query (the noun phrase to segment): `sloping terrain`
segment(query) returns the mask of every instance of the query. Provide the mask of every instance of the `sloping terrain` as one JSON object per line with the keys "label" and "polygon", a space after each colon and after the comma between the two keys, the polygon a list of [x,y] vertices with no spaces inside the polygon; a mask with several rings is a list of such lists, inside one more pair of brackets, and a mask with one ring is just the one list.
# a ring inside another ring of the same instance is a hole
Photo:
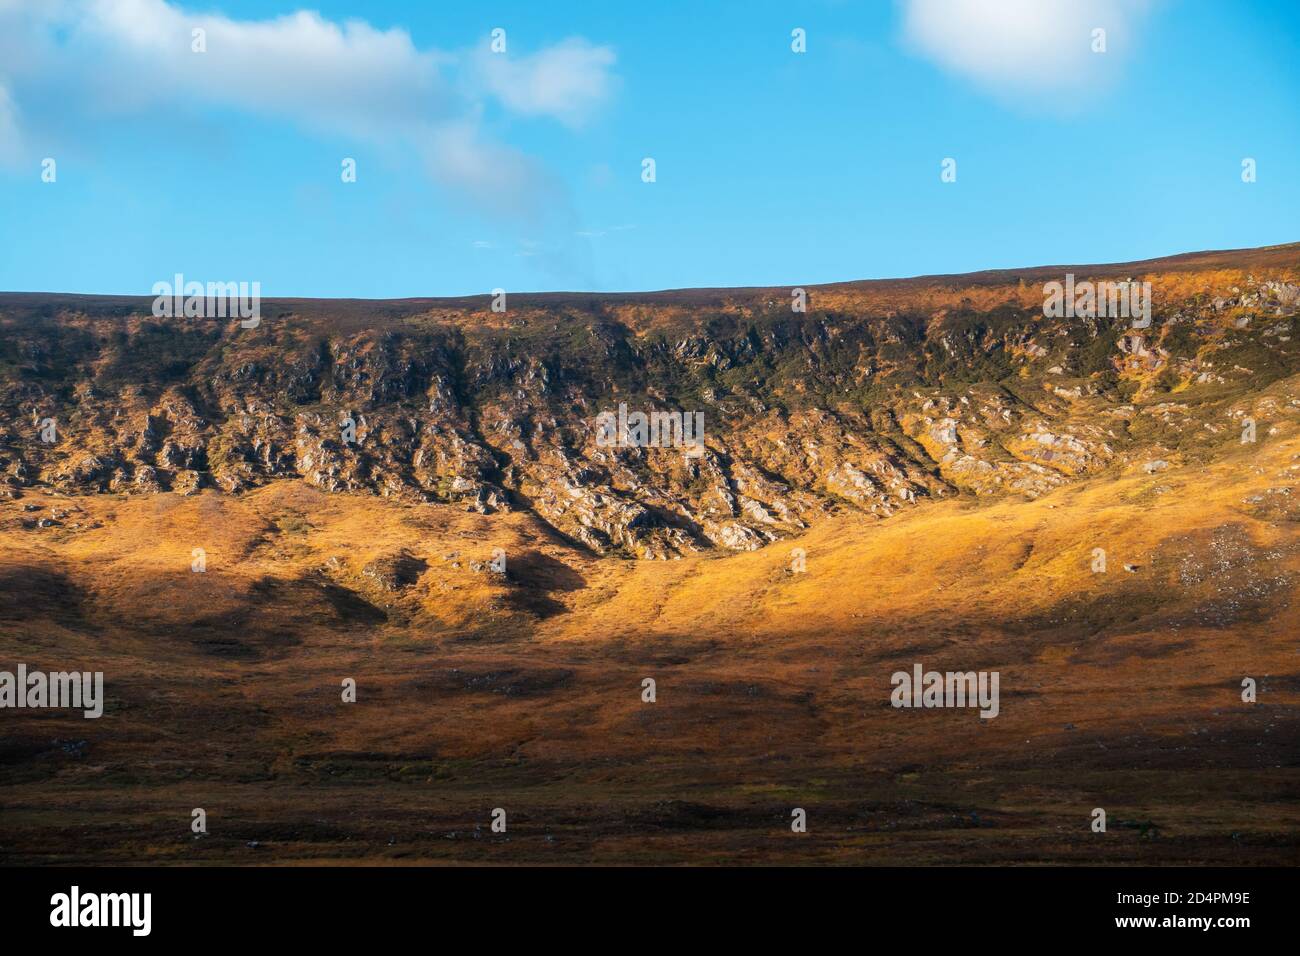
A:
{"label": "sloping terrain", "polygon": [[[1300,453],[1299,246],[1132,263],[811,288],[808,314],[790,312],[790,290],[721,290],[624,296],[516,296],[503,316],[482,300],[369,303],[267,302],[257,330],[218,320],[152,319],[148,301],[0,295],[0,667],[104,670],[108,702],[99,721],[56,711],[0,711],[0,861],[316,862],[1170,862],[1258,864],[1298,860],[1297,585]],[[1065,274],[1151,281],[1154,323],[1042,316],[1042,284]],[[919,662],[927,669],[1000,672],[1000,713],[890,707],[890,676]],[[706,450],[599,447],[591,420],[616,405],[705,412]],[[792,808],[808,810],[808,833],[790,832]],[[208,834],[189,832],[194,807],[207,810]],[[1107,809],[1108,832],[1089,831],[1093,808]],[[489,830],[494,807],[508,811],[507,833]],[[340,418],[356,422],[356,443],[339,439]],[[357,681],[357,703],[340,701],[343,679]]]}

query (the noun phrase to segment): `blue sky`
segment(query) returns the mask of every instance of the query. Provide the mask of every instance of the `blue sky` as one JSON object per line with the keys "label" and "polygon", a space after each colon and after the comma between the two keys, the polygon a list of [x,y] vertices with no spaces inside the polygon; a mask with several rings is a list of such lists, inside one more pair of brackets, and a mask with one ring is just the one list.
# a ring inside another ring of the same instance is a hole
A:
{"label": "blue sky", "polygon": [[[1290,0],[884,0],[869,2],[468,3],[217,0],[191,6],[159,0],[0,0],[0,289],[142,294],[179,271],[198,281],[261,281],[263,295],[390,297],[570,289],[608,291],[702,286],[787,285],[1052,263],[1100,262],[1300,240],[1300,5]],[[357,182],[341,182],[342,158],[357,160]],[[492,29],[506,30],[506,53],[489,50]],[[1257,182],[1242,183],[1241,161],[1256,160]],[[941,182],[943,159],[956,159],[957,181]],[[792,52],[792,29],[806,30],[806,53]],[[642,182],[643,158],[655,158],[656,182]],[[192,51],[193,28],[206,29],[206,52]],[[55,182],[42,182],[43,159],[55,159]],[[1106,52],[1091,51],[1097,27],[1106,29]]]}

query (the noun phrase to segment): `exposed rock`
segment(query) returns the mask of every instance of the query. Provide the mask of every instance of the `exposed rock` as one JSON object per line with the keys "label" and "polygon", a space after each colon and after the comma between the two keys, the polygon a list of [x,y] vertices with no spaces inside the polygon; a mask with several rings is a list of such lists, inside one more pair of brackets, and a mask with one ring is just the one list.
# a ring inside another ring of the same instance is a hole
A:
{"label": "exposed rock", "polygon": [[[472,305],[440,305],[393,320],[388,313],[341,325],[306,306],[289,321],[247,330],[183,318],[164,325],[114,309],[57,312],[0,302],[0,332],[29,365],[0,384],[0,489],[12,497],[35,485],[75,493],[242,493],[272,481],[297,480],[329,493],[373,494],[488,513],[523,508],[592,550],[656,559],[714,548],[749,550],[800,532],[827,512],[849,507],[883,519],[946,494],[1037,496],[1116,463],[1154,472],[1195,458],[1199,446],[1234,441],[1215,388],[1247,381],[1257,389],[1293,374],[1300,288],[1289,275],[1238,283],[1160,299],[1151,327],[1133,329],[1127,320],[1046,319],[1039,306],[983,293],[988,311],[948,304],[879,308],[848,290],[833,308],[792,316],[770,295],[737,292],[717,309],[646,302],[528,306],[505,322],[484,322]],[[635,413],[703,415],[704,435],[700,445],[598,442],[597,416],[622,404]],[[143,349],[131,382],[123,382],[111,357],[147,330],[151,349],[164,342],[175,359],[152,368]],[[1251,412],[1266,438],[1281,417],[1300,415],[1294,394]],[[58,421],[58,442],[37,439],[46,417]]]}

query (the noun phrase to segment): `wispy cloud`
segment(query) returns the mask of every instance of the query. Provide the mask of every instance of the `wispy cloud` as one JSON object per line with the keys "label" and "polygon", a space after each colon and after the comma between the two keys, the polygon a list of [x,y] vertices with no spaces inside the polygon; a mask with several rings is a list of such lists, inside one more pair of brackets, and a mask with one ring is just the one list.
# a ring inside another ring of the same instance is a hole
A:
{"label": "wispy cloud", "polygon": [[553,117],[571,126],[581,126],[611,95],[615,82],[612,72],[615,56],[612,50],[575,36],[534,54],[513,58],[482,51],[476,56],[476,65],[486,88],[509,109],[521,114]]}
{"label": "wispy cloud", "polygon": [[599,229],[580,230],[574,233],[575,236],[587,239],[595,239],[604,237],[610,234],[623,232],[635,229],[636,225],[620,225]]}
{"label": "wispy cloud", "polygon": [[19,142],[18,123],[15,106],[8,90],[4,85],[0,85],[0,162],[16,162],[19,152]]}
{"label": "wispy cloud", "polygon": [[[380,30],[361,20],[333,21],[307,10],[268,20],[245,20],[187,10],[166,0],[48,0],[38,5],[0,0],[0,158],[22,154],[24,130],[52,127],[67,135],[69,123],[98,123],[122,114],[142,114],[175,106],[209,106],[286,120],[312,132],[358,139],[384,147],[415,149],[429,175],[452,192],[497,211],[534,216],[554,185],[540,164],[505,142],[485,135],[479,119],[489,101],[498,102],[507,115],[545,117],[574,127],[606,101],[614,85],[615,52],[577,37],[523,56],[487,53],[485,36],[482,51],[419,49],[405,29]],[[55,90],[60,101],[80,104],[77,109],[46,115],[23,109],[27,92],[36,102],[50,101]],[[193,51],[195,29],[204,31],[205,53]]]}

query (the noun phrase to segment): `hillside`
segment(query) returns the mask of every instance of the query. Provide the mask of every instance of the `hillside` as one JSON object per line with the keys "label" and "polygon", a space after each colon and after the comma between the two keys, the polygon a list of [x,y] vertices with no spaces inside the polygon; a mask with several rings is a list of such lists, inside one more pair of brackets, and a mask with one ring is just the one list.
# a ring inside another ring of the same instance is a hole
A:
{"label": "hillside", "polygon": [[[154,319],[148,299],[0,293],[0,665],[104,670],[108,701],[100,721],[55,711],[0,711],[0,861],[377,862],[1296,863],[1300,858],[1295,584],[1300,567],[1300,244],[1103,266],[1052,267],[809,287],[807,314],[792,313],[790,288],[512,296],[503,315],[487,299],[383,301],[265,300],[257,329],[215,319]],[[1000,714],[891,708],[890,675],[918,664],[937,669],[1001,673]],[[1043,316],[1043,283],[1075,278],[1150,281],[1153,322]],[[703,413],[704,449],[602,447],[594,420],[617,406]],[[191,808],[207,809],[209,834],[190,833]],[[508,809],[509,833],[489,832],[492,808]],[[808,810],[808,833],[790,832],[791,808]],[[1109,832],[1089,832],[1093,808],[1107,808]],[[340,702],[340,681],[357,680],[357,703]],[[1244,677],[1258,682],[1258,702],[1241,701]],[[657,701],[642,701],[642,679],[656,680]]]}

